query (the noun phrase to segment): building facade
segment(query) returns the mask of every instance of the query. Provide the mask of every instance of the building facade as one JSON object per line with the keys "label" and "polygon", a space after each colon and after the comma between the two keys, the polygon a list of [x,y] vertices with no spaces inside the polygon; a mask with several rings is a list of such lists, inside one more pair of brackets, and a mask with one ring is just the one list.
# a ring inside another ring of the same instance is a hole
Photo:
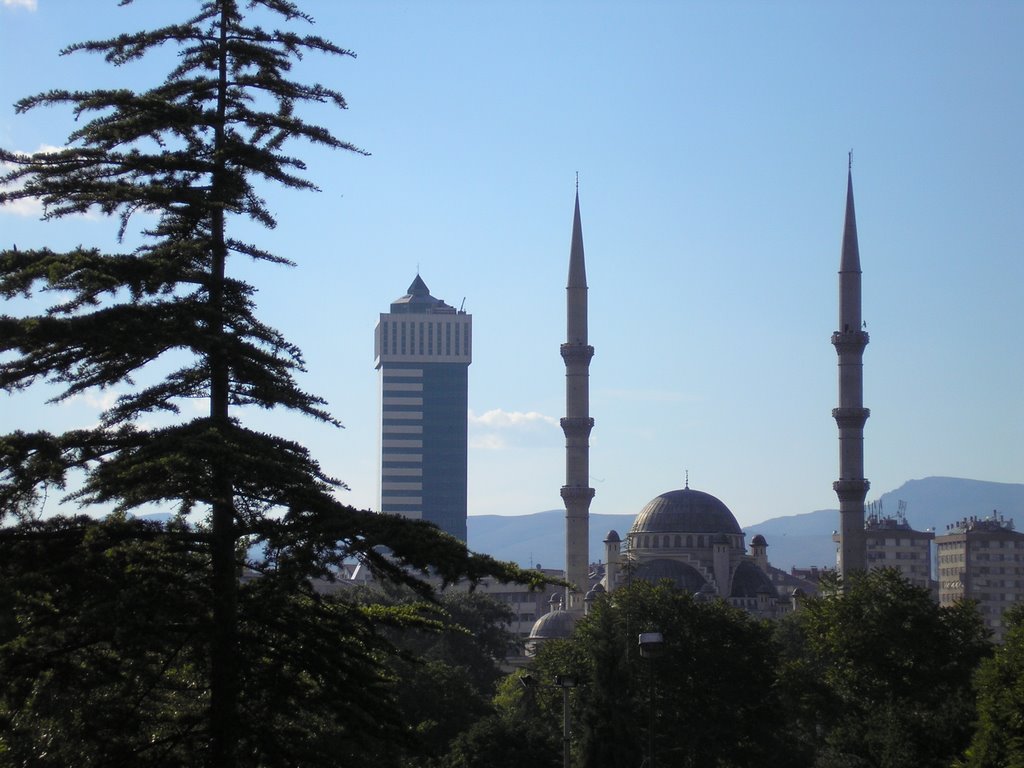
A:
{"label": "building facade", "polygon": [[938,564],[940,606],[950,605],[959,600],[975,600],[987,628],[993,632],[993,641],[1002,642],[1004,632],[1002,615],[1007,608],[1024,599],[1024,533],[1015,531],[1012,519],[1005,519],[994,512],[989,518],[968,517],[949,525],[944,533],[935,538]]}
{"label": "building facade", "polygon": [[418,273],[405,295],[391,303],[390,312],[381,314],[375,332],[375,366],[380,372],[380,512],[427,520],[465,542],[467,535],[467,474],[468,370],[472,357],[472,316],[432,296]]}
{"label": "building facade", "polygon": [[[901,510],[894,515],[882,513],[880,501],[870,503],[871,510],[865,521],[866,562],[868,570],[894,568],[910,583],[929,590],[936,596],[936,585],[932,578],[932,568],[931,545],[936,535],[931,530],[921,531],[913,529],[907,520],[901,503]],[[840,539],[838,532],[833,535],[833,541],[839,545]],[[840,561],[840,554],[837,548],[837,566]]]}

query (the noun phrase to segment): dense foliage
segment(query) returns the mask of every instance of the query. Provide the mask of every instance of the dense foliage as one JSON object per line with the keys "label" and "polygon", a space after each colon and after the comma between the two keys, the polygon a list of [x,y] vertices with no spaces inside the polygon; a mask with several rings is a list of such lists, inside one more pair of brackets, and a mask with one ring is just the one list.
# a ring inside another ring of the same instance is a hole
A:
{"label": "dense foliage", "polygon": [[961,765],[965,768],[1024,768],[1024,606],[1016,605],[1005,614],[1003,620],[1007,629],[1004,641],[991,658],[985,659],[978,670],[975,681],[978,698],[977,726],[966,759]]}
{"label": "dense foliage", "polygon": [[[661,765],[686,766],[785,765],[785,748],[779,738],[784,720],[774,689],[774,656],[770,627],[717,600],[704,603],[666,584],[657,586],[639,582],[598,600],[569,641],[549,641],[538,651],[531,674],[542,683],[552,683],[557,675],[573,675],[582,683],[572,693],[576,764],[595,768],[638,764],[653,749]],[[560,691],[543,685],[518,694],[533,700],[525,707],[541,732],[562,721]],[[665,639],[657,658],[641,658],[637,642],[639,632],[659,630]]]}
{"label": "dense foliage", "polygon": [[968,746],[975,707],[970,677],[990,649],[987,633],[973,605],[967,603],[940,608],[926,589],[911,585],[892,569],[854,575],[841,596],[813,598],[778,627],[783,653],[780,677],[791,724],[808,764],[819,766],[877,766],[884,768],[947,766]]}

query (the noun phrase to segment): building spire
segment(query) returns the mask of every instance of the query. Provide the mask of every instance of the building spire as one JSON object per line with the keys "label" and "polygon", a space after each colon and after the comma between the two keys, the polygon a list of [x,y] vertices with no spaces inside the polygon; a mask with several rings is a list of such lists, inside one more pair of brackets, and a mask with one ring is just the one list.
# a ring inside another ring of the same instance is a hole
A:
{"label": "building spire", "polygon": [[867,569],[864,503],[870,484],[864,476],[864,425],[871,412],[863,406],[863,352],[869,341],[868,333],[863,330],[861,288],[861,272],[852,182],[852,150],[848,158],[848,183],[839,275],[839,312],[840,330],[832,334],[832,342],[838,354],[839,381],[839,406],[832,411],[839,430],[840,456],[840,479],[832,484],[840,502],[839,556],[838,565],[844,579],[854,572]]}
{"label": "building spire", "polygon": [[566,609],[582,613],[584,607],[583,598],[589,587],[589,506],[595,492],[589,485],[589,436],[594,423],[589,412],[589,365],[595,349],[588,344],[588,322],[587,287],[577,176],[577,183],[571,241],[567,293],[567,341],[560,347],[566,370],[566,416],[560,421],[566,440],[566,480],[560,491],[566,510],[566,580],[571,586],[566,589]]}

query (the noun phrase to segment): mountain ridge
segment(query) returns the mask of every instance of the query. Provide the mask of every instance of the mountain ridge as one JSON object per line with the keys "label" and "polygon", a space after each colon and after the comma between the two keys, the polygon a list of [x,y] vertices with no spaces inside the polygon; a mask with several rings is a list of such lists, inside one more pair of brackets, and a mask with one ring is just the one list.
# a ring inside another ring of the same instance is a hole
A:
{"label": "mountain ridge", "polygon": [[[966,516],[986,517],[995,511],[1024,525],[1024,484],[934,476],[907,481],[877,498],[882,515],[895,515],[899,510],[899,502],[905,502],[907,521],[917,530],[931,529],[940,535],[947,526]],[[471,549],[527,567],[540,566],[559,569],[564,567],[564,510],[556,509],[516,516],[483,515],[468,517],[468,542]],[[746,527],[747,541],[757,534],[764,535],[768,543],[768,557],[772,565],[788,571],[792,567],[835,566],[835,548],[830,536],[838,526],[838,509],[824,509],[773,518]],[[604,560],[603,541],[609,530],[616,530],[624,540],[632,524],[635,514],[590,514],[590,557],[592,561]]]}

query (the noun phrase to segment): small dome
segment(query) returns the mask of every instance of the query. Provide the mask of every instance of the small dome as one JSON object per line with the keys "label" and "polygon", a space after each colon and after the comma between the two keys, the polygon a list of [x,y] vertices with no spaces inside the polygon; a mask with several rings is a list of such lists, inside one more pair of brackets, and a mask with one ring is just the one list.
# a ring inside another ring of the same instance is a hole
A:
{"label": "small dome", "polygon": [[751,541],[751,546],[768,546],[765,537],[761,534],[756,534]]}
{"label": "small dome", "polygon": [[621,542],[620,535],[614,529],[608,532],[604,540],[604,544],[605,543]]}
{"label": "small dome", "polygon": [[743,534],[736,519],[726,505],[714,496],[703,492],[686,488],[661,494],[646,505],[635,519],[630,534],[647,533],[676,533]]}
{"label": "small dome", "polygon": [[600,596],[606,594],[606,590],[601,582],[597,582],[586,594],[584,598],[585,602],[592,603]]}
{"label": "small dome", "polygon": [[684,562],[662,558],[644,562],[637,566],[633,574],[634,578],[643,580],[655,585],[663,580],[668,579],[679,589],[691,592],[698,592],[706,583],[704,579],[696,569]]}
{"label": "small dome", "polygon": [[558,639],[565,639],[571,636],[575,623],[576,615],[572,612],[557,608],[543,615],[534,623],[529,636],[530,641]]}
{"label": "small dome", "polygon": [[731,597],[753,598],[765,593],[775,595],[776,591],[768,575],[752,562],[748,560],[743,560],[737,565],[732,582]]}

